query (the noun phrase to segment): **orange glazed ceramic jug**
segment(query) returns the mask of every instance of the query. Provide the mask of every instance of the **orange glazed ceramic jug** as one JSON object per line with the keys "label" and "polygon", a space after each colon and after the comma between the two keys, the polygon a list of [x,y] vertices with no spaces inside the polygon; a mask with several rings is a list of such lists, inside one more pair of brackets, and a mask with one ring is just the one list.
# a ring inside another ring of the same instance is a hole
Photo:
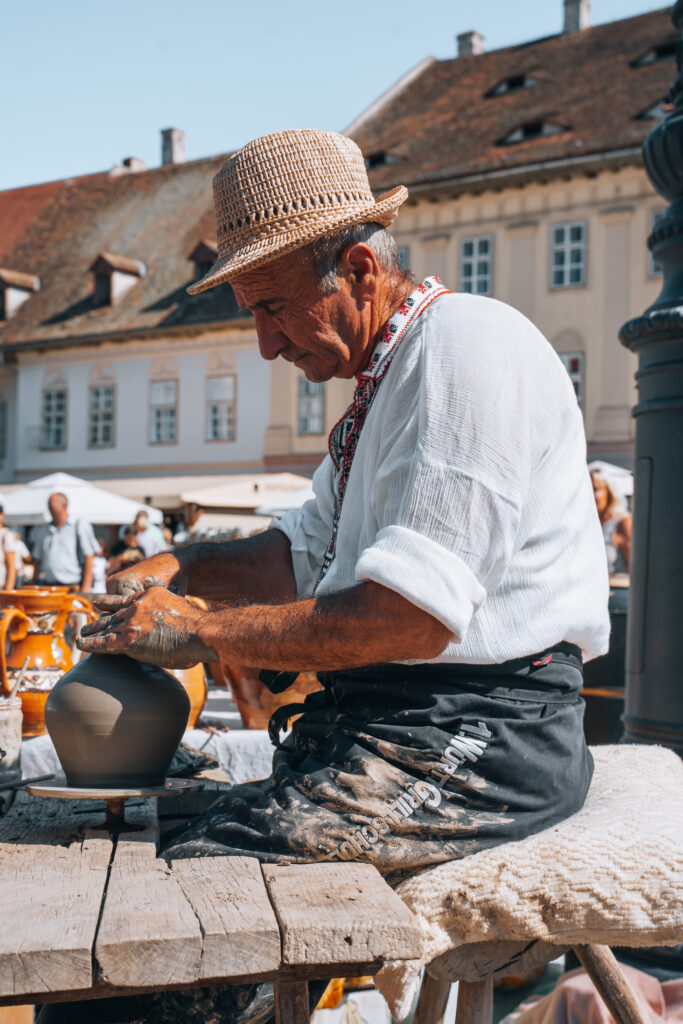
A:
{"label": "orange glazed ceramic jug", "polygon": [[0,690],[7,695],[12,689],[20,673],[21,679],[17,693],[22,703],[23,722],[22,735],[27,738],[44,734],[46,730],[44,720],[44,706],[50,691],[62,676],[73,667],[73,657],[64,635],[68,617],[73,613],[84,613],[90,621],[97,617],[88,600],[76,594],[70,594],[66,587],[43,587],[0,592],[0,642],[2,649],[0,660]]}

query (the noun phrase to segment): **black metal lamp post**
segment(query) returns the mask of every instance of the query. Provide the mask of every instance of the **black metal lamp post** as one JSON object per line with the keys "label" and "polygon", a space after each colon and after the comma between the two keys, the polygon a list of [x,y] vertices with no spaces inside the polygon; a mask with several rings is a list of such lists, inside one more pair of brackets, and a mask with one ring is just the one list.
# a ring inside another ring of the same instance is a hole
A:
{"label": "black metal lamp post", "polygon": [[636,419],[635,484],[626,688],[625,737],[629,742],[662,743],[683,755],[683,0],[676,0],[671,17],[680,36],[677,50],[678,74],[670,93],[674,108],[648,135],[643,146],[644,166],[654,186],[671,204],[647,240],[653,256],[664,271],[663,288],[657,300],[643,315],[623,325],[620,341],[640,357],[636,377],[639,395],[633,414]]}

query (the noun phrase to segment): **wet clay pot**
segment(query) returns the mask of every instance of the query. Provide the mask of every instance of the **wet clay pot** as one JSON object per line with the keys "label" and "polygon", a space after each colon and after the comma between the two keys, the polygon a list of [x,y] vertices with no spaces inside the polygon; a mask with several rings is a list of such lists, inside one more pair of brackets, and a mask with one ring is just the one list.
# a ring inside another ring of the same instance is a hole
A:
{"label": "wet clay pot", "polygon": [[161,786],[188,721],[190,701],[180,682],[169,672],[121,655],[92,655],[83,659],[54,686],[49,695],[45,708],[45,722],[70,786],[113,788]]}

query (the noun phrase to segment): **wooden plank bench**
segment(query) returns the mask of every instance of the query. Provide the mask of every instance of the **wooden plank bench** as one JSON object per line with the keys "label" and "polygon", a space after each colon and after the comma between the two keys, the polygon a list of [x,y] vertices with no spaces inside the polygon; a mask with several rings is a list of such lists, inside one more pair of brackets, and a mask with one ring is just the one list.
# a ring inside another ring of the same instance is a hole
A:
{"label": "wooden plank bench", "polygon": [[421,934],[413,915],[370,864],[324,863],[283,867],[263,865],[250,857],[208,857],[167,863],[157,856],[158,832],[154,801],[128,811],[127,819],[145,827],[116,836],[92,827],[105,819],[102,806],[21,796],[0,825],[0,1006],[51,1002],[265,980],[274,981],[278,1019],[283,1024],[308,1021],[308,980],[375,973],[386,960],[414,959],[421,951]]}

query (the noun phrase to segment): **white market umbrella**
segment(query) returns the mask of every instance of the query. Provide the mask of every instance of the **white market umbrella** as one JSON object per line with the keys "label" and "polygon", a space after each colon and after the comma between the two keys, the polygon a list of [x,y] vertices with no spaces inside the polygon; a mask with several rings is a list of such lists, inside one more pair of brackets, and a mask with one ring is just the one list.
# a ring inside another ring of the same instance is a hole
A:
{"label": "white market umbrella", "polygon": [[94,525],[120,525],[133,522],[138,511],[143,510],[147,512],[151,522],[161,524],[164,515],[158,510],[94,486],[87,481],[64,473],[55,473],[37,479],[8,495],[4,498],[5,519],[8,525],[37,525],[51,520],[47,505],[49,496],[55,492],[65,493],[69,503],[69,515],[77,519],[83,519]]}
{"label": "white market umbrella", "polygon": [[305,487],[287,495],[283,495],[278,501],[272,504],[260,506],[253,511],[255,515],[263,516],[278,517],[283,515],[289,510],[299,508],[309,500],[315,498],[315,493],[311,487]]}
{"label": "white market umbrella", "polygon": [[278,506],[292,494],[310,485],[310,478],[286,472],[282,473],[265,473],[248,476],[241,475],[225,478],[225,482],[218,487],[193,489],[182,493],[181,497],[185,503],[197,505],[206,509],[246,509],[250,511],[267,503]]}

